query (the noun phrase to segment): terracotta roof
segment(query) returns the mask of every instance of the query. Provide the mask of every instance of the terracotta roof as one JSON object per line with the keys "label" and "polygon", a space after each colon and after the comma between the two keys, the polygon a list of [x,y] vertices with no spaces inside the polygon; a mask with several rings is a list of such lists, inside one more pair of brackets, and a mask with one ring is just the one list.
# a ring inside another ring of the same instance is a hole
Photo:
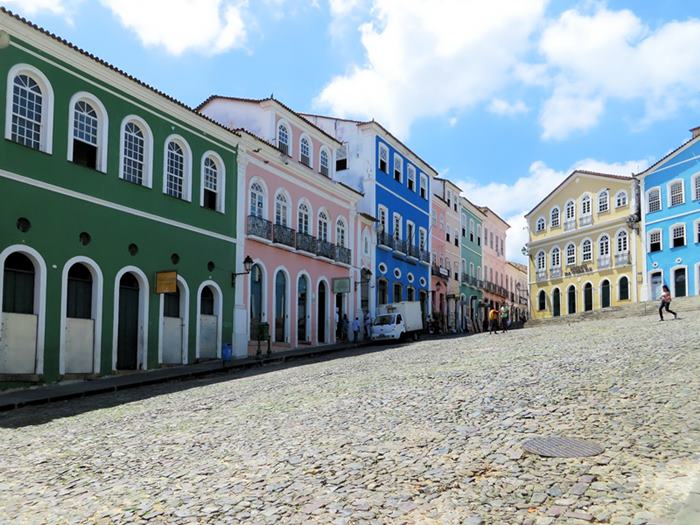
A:
{"label": "terracotta roof", "polygon": [[274,102],[287,111],[298,117],[320,132],[338,145],[343,145],[335,136],[331,135],[318,126],[311,122],[301,114],[295,111],[288,106],[272,96],[260,99],[219,95],[214,94],[209,96],[206,100],[199,104],[195,109],[196,111],[200,111],[209,103],[215,99],[219,99],[243,102],[259,104],[266,102]]}
{"label": "terracotta roof", "polygon": [[566,183],[576,174],[581,174],[601,177],[613,179],[630,181],[633,180],[633,176],[624,176],[597,172],[586,170],[579,169],[575,170],[569,175],[540,201],[524,216],[527,217],[543,203]]}
{"label": "terracotta roof", "polygon": [[486,214],[490,213],[494,215],[497,218],[504,224],[506,225],[509,230],[510,226],[507,221],[506,221],[491,209],[487,206],[477,206],[477,210],[478,208],[482,213]]}
{"label": "terracotta roof", "polygon": [[90,53],[61,37],[39,26],[34,23],[2,6],[0,6],[0,12],[5,14],[23,23],[28,26],[73,50],[83,55],[126,78],[142,87],[191,112],[198,117],[231,133],[232,129],[200,113],[193,108],[184,103],[129,74],[123,70]]}

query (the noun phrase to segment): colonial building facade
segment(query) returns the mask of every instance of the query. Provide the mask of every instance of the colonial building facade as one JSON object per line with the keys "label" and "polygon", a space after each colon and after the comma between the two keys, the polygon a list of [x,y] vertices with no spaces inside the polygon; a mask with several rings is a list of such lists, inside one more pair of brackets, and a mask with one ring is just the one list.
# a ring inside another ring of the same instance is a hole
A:
{"label": "colonial building facade", "polygon": [[484,216],[477,206],[464,197],[460,197],[461,215],[461,240],[460,244],[461,250],[461,288],[460,292],[463,328],[471,331],[478,330],[483,322],[483,309],[479,307],[483,296],[482,289],[483,285],[482,266],[482,233]]}
{"label": "colonial building facade", "polygon": [[507,229],[511,226],[488,207],[479,207],[480,212],[484,215],[483,225],[484,239],[482,251],[483,255],[484,287],[483,302],[485,309],[489,307],[499,307],[508,301],[508,293],[505,286],[505,279],[507,266],[505,250]]}
{"label": "colonial building facade", "polygon": [[646,250],[643,272],[644,277],[643,298],[647,300],[657,300],[661,294],[662,285],[667,285],[673,297],[700,294],[700,168],[698,162],[700,158],[700,128],[693,128],[691,139],[638,176],[643,197],[643,220]]}
{"label": "colonial building facade", "polygon": [[9,34],[9,45],[0,50],[0,94],[5,139],[0,145],[0,256],[2,311],[0,315],[0,377],[6,380],[53,380],[73,375],[104,375],[119,370],[139,370],[220,357],[223,344],[231,344],[234,327],[232,273],[236,273],[237,136],[176,101],[77,48],[2,10],[0,27]]}
{"label": "colonial building facade", "polygon": [[638,300],[643,254],[639,231],[636,180],[631,177],[576,170],[526,215],[529,228],[529,279],[531,316],[538,319],[568,315],[628,304]]}

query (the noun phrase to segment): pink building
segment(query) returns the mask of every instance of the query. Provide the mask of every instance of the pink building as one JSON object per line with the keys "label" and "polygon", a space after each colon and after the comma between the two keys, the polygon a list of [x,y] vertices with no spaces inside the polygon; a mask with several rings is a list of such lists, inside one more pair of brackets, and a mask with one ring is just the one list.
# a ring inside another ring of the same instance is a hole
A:
{"label": "pink building", "polygon": [[360,252],[358,229],[372,224],[370,219],[357,214],[357,204],[362,195],[351,188],[332,179],[335,154],[341,143],[275,99],[255,100],[212,96],[198,108],[201,112],[229,127],[238,129],[241,137],[238,155],[239,181],[239,224],[246,228],[236,238],[245,239],[243,249],[237,250],[241,257],[250,256],[254,262],[250,274],[240,277],[236,295],[237,323],[246,328],[236,338],[248,343],[248,354],[256,353],[258,333],[268,328],[273,351],[333,343],[342,335],[338,321],[347,316],[348,336],[352,339],[352,324],[359,300],[356,291],[361,280],[359,258]]}
{"label": "pink building", "polygon": [[483,222],[483,229],[484,235],[482,256],[484,283],[484,290],[483,303],[489,306],[499,306],[510,300],[506,286],[506,278],[508,270],[505,251],[506,233],[510,226],[500,217],[488,207],[479,207],[485,218]]}

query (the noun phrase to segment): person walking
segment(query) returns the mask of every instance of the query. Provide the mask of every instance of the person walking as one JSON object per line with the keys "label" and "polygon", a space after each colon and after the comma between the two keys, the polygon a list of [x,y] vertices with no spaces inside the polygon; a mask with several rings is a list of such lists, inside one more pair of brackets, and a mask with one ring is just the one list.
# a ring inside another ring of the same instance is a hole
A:
{"label": "person walking", "polygon": [[506,332],[508,328],[509,317],[510,313],[509,308],[504,302],[500,309],[500,320],[502,333]]}
{"label": "person walking", "polygon": [[664,309],[668,312],[674,315],[674,319],[678,319],[677,313],[673,311],[669,308],[672,298],[669,289],[667,285],[663,285],[662,289],[662,293],[660,299],[661,302],[659,307],[659,311],[660,321],[664,321],[663,311]]}
{"label": "person walking", "polygon": [[352,323],[353,337],[354,337],[353,341],[354,343],[358,343],[359,339],[360,325],[359,317],[357,316],[356,316]]}
{"label": "person walking", "polygon": [[341,339],[343,342],[347,342],[348,340],[350,324],[348,319],[347,314],[343,314],[342,324]]}
{"label": "person walking", "polygon": [[490,329],[489,330],[489,334],[493,333],[497,334],[499,311],[494,307],[492,307],[489,312],[488,316]]}

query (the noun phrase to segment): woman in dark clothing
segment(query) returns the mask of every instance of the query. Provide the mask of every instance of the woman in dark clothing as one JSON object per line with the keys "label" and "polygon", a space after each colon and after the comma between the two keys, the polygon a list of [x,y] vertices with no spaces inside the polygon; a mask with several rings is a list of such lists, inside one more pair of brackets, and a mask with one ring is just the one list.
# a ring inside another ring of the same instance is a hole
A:
{"label": "woman in dark clothing", "polygon": [[663,285],[662,290],[662,294],[660,298],[661,302],[659,308],[660,321],[664,321],[663,312],[664,308],[668,312],[674,315],[674,319],[677,319],[677,315],[674,311],[670,310],[669,306],[671,302],[671,295],[668,286]]}

